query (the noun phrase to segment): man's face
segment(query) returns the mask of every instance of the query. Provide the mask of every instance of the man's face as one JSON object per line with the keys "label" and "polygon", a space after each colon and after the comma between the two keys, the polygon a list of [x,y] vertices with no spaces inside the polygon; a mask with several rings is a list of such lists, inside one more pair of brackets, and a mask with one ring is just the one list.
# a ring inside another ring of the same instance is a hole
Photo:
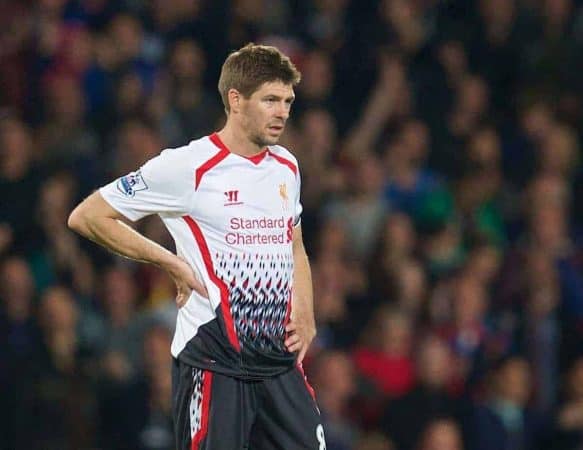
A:
{"label": "man's face", "polygon": [[279,81],[265,83],[247,99],[242,97],[241,108],[241,118],[244,129],[247,131],[249,139],[260,147],[276,144],[283,133],[285,125],[290,113],[291,106],[295,98],[292,86]]}

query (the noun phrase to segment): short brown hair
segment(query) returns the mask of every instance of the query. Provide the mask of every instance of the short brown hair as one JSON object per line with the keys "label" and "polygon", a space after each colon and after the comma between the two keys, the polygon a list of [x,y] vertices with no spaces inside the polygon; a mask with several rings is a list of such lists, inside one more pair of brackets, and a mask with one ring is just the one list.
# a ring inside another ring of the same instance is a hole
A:
{"label": "short brown hair", "polygon": [[237,89],[244,97],[248,98],[266,82],[280,81],[293,86],[297,85],[301,78],[301,74],[289,58],[275,47],[250,43],[230,54],[223,64],[218,84],[218,88],[226,111],[229,111],[228,93],[229,89]]}

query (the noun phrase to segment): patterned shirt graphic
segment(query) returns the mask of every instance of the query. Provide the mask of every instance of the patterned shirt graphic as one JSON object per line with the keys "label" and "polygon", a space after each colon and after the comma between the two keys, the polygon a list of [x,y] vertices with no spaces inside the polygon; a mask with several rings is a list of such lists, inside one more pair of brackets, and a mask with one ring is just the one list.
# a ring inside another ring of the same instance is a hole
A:
{"label": "patterned shirt graphic", "polygon": [[229,152],[216,133],[176,149],[167,149],[137,170],[101,188],[100,193],[117,211],[134,221],[151,214],[158,214],[175,240],[177,253],[188,261],[209,292],[208,300],[194,292],[178,313],[177,323],[171,354],[194,366],[243,377],[255,378],[282,371],[293,364],[293,356],[284,349],[285,327],[290,315],[293,278],[293,228],[299,224],[302,207],[300,201],[300,178],[296,158],[282,146],[270,146],[257,155],[248,158]]}

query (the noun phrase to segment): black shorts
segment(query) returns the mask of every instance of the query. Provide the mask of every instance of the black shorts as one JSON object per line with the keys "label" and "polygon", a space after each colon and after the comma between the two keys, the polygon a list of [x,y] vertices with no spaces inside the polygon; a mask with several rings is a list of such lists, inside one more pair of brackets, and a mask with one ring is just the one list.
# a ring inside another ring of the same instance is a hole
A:
{"label": "black shorts", "polygon": [[173,364],[173,410],[177,450],[306,450],[325,450],[324,434],[313,392],[301,369],[297,367],[275,377],[262,380],[243,380],[196,368],[174,359]]}

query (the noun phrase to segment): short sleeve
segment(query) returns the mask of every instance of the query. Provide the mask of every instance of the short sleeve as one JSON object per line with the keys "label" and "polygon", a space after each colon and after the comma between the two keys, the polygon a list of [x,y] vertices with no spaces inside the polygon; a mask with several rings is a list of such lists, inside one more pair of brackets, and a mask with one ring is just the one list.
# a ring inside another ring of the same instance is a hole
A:
{"label": "short sleeve", "polygon": [[296,175],[297,181],[296,193],[294,201],[294,226],[300,225],[301,220],[301,216],[303,209],[301,202],[301,178],[299,170]]}
{"label": "short sleeve", "polygon": [[185,152],[174,149],[165,150],[159,155],[145,163],[141,168],[122,177],[100,188],[99,192],[111,206],[130,220],[135,221],[152,214],[169,215],[183,215],[187,213],[190,196],[194,189],[192,178],[192,171],[188,170],[188,165],[184,160]]}

